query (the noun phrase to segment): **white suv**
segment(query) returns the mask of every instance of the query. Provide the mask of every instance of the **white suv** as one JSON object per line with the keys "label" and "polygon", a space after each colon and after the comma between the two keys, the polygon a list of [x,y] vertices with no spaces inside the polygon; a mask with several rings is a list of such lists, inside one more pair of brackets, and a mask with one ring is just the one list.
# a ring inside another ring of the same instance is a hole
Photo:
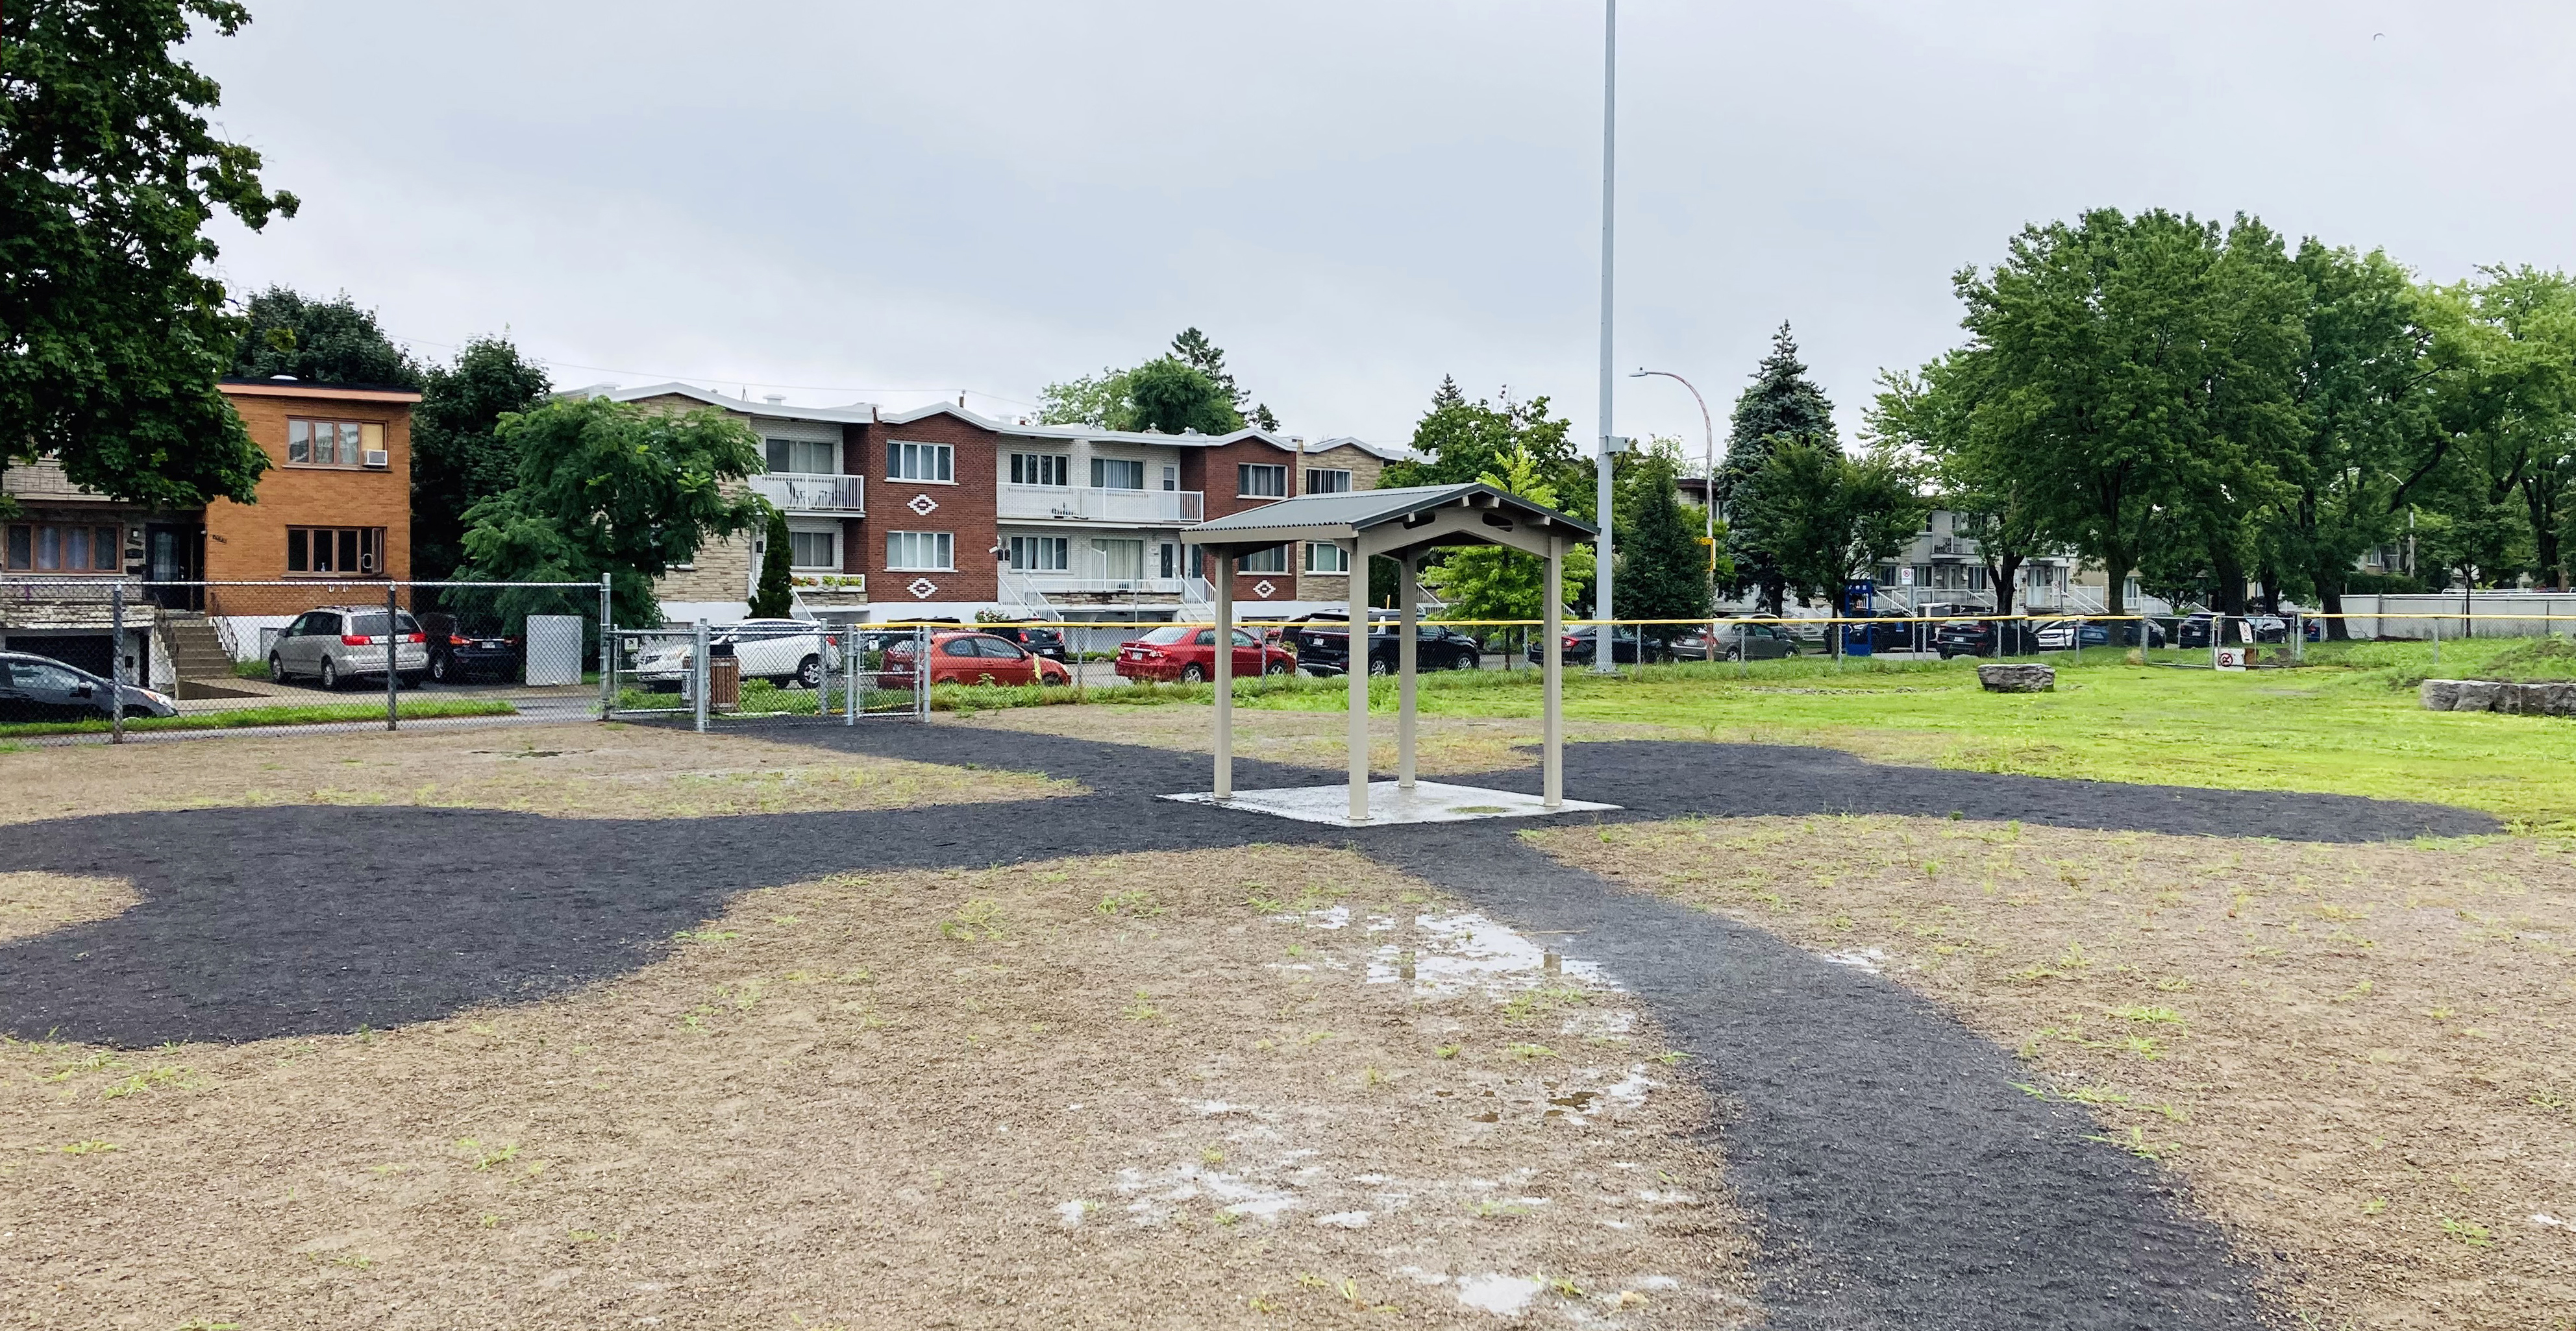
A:
{"label": "white suv", "polygon": [[[820,687],[826,670],[840,671],[839,634],[830,626],[817,621],[776,618],[748,620],[711,628],[711,653],[720,657],[731,651],[743,679],[764,679],[777,686]],[[649,689],[666,692],[679,689],[692,668],[693,644],[685,638],[664,641],[646,650],[630,669],[630,678]]]}

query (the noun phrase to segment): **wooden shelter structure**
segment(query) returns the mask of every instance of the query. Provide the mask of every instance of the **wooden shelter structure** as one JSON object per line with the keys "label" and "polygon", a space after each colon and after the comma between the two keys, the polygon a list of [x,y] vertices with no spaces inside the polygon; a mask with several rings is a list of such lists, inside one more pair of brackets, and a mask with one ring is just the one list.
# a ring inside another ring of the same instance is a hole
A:
{"label": "wooden shelter structure", "polygon": [[[1486,816],[1508,812],[1555,812],[1567,807],[1562,790],[1562,644],[1563,566],[1571,546],[1597,536],[1593,526],[1483,483],[1305,495],[1209,521],[1183,531],[1182,540],[1207,552],[1220,643],[1231,643],[1234,628],[1233,573],[1237,559],[1260,549],[1328,542],[1343,550],[1351,582],[1347,814],[1333,820],[1357,826],[1372,821],[1368,731],[1370,616],[1366,596],[1371,558],[1390,558],[1397,566],[1398,779],[1393,784],[1399,801],[1416,793],[1417,646],[1422,558],[1439,547],[1492,544],[1536,556],[1545,562],[1543,609],[1543,770],[1540,808],[1509,808],[1527,796],[1440,786],[1439,790],[1470,799],[1449,799],[1445,807],[1456,816]],[[1232,765],[1232,650],[1215,652],[1215,787],[1209,801],[1235,804]],[[1441,819],[1441,811],[1426,803],[1424,818],[1381,818],[1384,822]]]}

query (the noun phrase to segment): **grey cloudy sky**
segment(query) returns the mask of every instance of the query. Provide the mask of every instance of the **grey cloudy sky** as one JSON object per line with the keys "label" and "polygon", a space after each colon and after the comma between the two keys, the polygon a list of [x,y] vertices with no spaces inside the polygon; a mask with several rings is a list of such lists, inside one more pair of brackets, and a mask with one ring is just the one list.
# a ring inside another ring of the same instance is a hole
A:
{"label": "grey cloudy sky", "polygon": [[[819,403],[913,404],[963,389],[979,411],[1024,412],[1047,381],[1144,358],[1195,323],[1293,432],[1402,441],[1444,372],[1474,395],[1547,393],[1590,436],[1595,398],[1601,11],[1596,0],[910,3],[252,0],[252,27],[190,48],[226,90],[219,117],[306,206],[262,236],[227,231],[222,271],[234,285],[349,291],[424,355],[504,326],[564,384],[677,377]],[[1622,6],[1619,362],[1690,375],[1721,417],[1779,321],[1789,319],[1850,434],[1879,369],[1915,365],[1956,340],[1952,271],[1996,259],[2014,228],[2099,205],[2258,213],[2282,231],[2388,251],[2443,281],[2495,261],[2576,267],[2568,130],[2576,120],[2576,6],[2557,3],[1815,0],[1793,5],[1633,0]],[[1678,386],[1620,380],[1621,432],[1699,435],[1697,415]]]}

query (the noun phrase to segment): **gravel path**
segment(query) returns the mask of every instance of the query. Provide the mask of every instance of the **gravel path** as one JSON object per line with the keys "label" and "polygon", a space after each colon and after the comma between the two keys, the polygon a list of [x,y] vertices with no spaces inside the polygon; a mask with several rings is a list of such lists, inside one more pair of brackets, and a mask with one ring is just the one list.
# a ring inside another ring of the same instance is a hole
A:
{"label": "gravel path", "polygon": [[[1529,850],[1510,822],[1346,831],[1155,799],[1207,784],[1203,756],[955,725],[765,728],[764,737],[903,758],[1047,772],[1088,782],[1098,794],[1009,804],[668,821],[567,820],[457,809],[284,807],[114,815],[17,826],[0,852],[0,869],[132,877],[144,901],[116,917],[0,947],[0,1026],[13,1034],[141,1046],[387,1027],[564,991],[648,964],[673,933],[718,913],[733,892],[851,869],[977,865],[1059,856],[1265,843],[1346,845],[1417,874],[1524,928],[1564,932],[1559,950],[1600,964],[1641,994],[1728,1108],[1720,1130],[1733,1184],[1763,1230],[1762,1291],[1773,1328],[2212,1328],[2257,1326],[2252,1277],[2153,1165],[2095,1141],[2089,1118],[2014,1091],[2010,1056],[1892,981],[1817,958],[1758,931],[1617,887]],[[1625,741],[1568,747],[1568,792],[1626,806],[1611,818],[1882,811],[2163,832],[2346,842],[2499,831],[2493,818],[2457,809],[2326,796],[2219,792],[1873,766],[1828,750]],[[1330,774],[1242,761],[1241,787],[1329,782]],[[1535,790],[1536,772],[1481,777],[1486,785]]]}

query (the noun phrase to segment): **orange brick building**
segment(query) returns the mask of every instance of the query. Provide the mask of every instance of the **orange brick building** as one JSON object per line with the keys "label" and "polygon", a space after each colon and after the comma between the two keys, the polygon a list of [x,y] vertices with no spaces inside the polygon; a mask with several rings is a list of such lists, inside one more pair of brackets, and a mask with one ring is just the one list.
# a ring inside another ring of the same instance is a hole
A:
{"label": "orange brick building", "polygon": [[275,381],[225,381],[221,389],[272,466],[258,483],[253,504],[216,500],[203,511],[202,577],[207,580],[324,579],[406,580],[410,573],[410,419],[418,392]]}

